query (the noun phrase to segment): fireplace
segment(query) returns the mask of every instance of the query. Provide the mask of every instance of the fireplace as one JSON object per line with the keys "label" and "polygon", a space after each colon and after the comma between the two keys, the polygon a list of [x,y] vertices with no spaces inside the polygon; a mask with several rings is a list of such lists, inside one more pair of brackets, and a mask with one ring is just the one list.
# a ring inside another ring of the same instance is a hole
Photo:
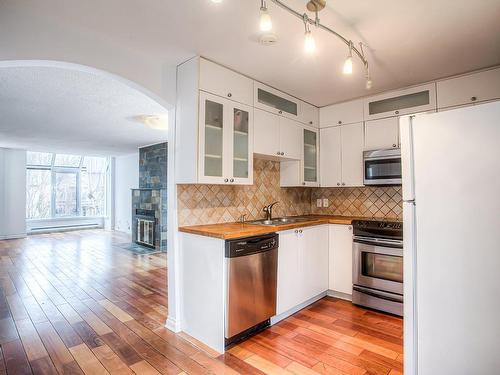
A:
{"label": "fireplace", "polygon": [[136,237],[135,242],[141,245],[153,248],[155,248],[156,228],[155,210],[150,210],[136,209],[135,222],[136,220]]}

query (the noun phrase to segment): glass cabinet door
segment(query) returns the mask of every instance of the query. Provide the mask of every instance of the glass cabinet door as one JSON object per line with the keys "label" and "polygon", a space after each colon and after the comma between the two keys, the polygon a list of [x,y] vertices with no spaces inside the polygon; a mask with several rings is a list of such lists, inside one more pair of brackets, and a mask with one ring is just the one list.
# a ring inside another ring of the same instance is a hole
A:
{"label": "glass cabinet door", "polygon": [[252,158],[252,141],[253,137],[252,130],[252,112],[251,108],[241,105],[235,104],[232,109],[233,132],[232,137],[232,182],[237,183],[247,183],[252,176],[253,161]]}
{"label": "glass cabinet door", "polygon": [[304,158],[303,165],[304,183],[307,185],[315,185],[318,181],[318,170],[317,166],[318,154],[318,136],[317,132],[307,129],[303,129],[304,145]]}
{"label": "glass cabinet door", "polygon": [[224,121],[224,106],[222,102],[218,102],[207,96],[207,97],[202,98],[202,122],[201,126],[203,126],[202,141],[204,144],[202,158],[203,168],[202,177],[214,177],[223,178],[224,140],[224,128],[226,125]]}

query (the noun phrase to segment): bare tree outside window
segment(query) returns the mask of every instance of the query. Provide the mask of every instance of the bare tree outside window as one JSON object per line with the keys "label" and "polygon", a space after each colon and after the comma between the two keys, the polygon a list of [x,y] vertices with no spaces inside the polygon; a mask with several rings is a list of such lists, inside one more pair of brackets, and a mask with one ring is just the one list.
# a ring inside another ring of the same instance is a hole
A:
{"label": "bare tree outside window", "polygon": [[50,218],[51,214],[51,171],[46,169],[27,169],[27,196],[26,215],[27,219],[35,219]]}

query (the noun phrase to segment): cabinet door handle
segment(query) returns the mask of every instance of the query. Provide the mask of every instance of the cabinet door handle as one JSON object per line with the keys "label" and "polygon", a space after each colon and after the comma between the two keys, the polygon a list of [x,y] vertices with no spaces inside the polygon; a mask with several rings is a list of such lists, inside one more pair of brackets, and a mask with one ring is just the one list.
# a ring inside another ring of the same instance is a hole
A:
{"label": "cabinet door handle", "polygon": [[345,184],[346,183],[342,182],[342,186],[345,186]]}
{"label": "cabinet door handle", "polygon": [[348,230],[351,231],[352,230],[352,226],[348,226]]}
{"label": "cabinet door handle", "polygon": [[279,153],[283,156],[284,154],[284,152]]}
{"label": "cabinet door handle", "polygon": [[303,233],[303,230],[301,229],[300,228],[299,233]]}
{"label": "cabinet door handle", "polygon": [[476,96],[472,96],[470,100],[472,101],[476,101],[477,99],[477,97]]}
{"label": "cabinet door handle", "polygon": [[232,97],[232,93],[228,93],[227,95],[230,99]]}
{"label": "cabinet door handle", "polygon": [[313,123],[313,121],[309,121],[309,124],[312,125]]}
{"label": "cabinet door handle", "polygon": [[340,183],[338,181],[337,186],[340,186]]}
{"label": "cabinet door handle", "polygon": [[229,181],[226,177],[224,180],[225,184],[226,183]]}
{"label": "cabinet door handle", "polygon": [[296,235],[298,232],[298,230],[295,230]]}
{"label": "cabinet door handle", "polygon": [[232,184],[234,182],[234,178],[231,178],[230,181]]}
{"label": "cabinet door handle", "polygon": [[280,155],[281,154],[279,150],[277,153],[277,155]]}
{"label": "cabinet door handle", "polygon": [[306,183],[304,182],[302,182],[302,185],[306,185]]}
{"label": "cabinet door handle", "polygon": [[391,146],[395,148],[395,147],[398,145],[394,144]]}
{"label": "cabinet door handle", "polygon": [[399,114],[399,113],[398,109],[396,112],[395,110],[395,114]]}
{"label": "cabinet door handle", "polygon": [[341,123],[342,125],[342,121],[338,121],[339,126]]}
{"label": "cabinet door handle", "polygon": [[282,110],[278,110],[280,111],[277,113],[282,114],[283,113]]}

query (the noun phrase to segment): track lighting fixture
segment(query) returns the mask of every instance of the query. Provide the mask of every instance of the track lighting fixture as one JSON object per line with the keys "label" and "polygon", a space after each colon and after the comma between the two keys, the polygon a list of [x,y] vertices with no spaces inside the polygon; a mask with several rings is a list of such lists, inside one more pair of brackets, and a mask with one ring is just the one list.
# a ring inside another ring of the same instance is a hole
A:
{"label": "track lighting fixture", "polygon": [[[286,11],[292,15],[303,20],[305,27],[304,51],[309,54],[315,53],[316,48],[316,44],[310,28],[313,24],[317,29],[321,29],[333,35],[349,47],[349,53],[343,65],[343,74],[353,74],[353,53],[360,59],[365,69],[366,87],[369,90],[372,86],[372,81],[369,72],[369,65],[363,51],[363,46],[360,42],[360,49],[356,48],[351,40],[349,40],[337,32],[321,23],[317,14],[326,7],[326,0],[309,0],[306,6],[309,11],[315,13],[315,19],[309,18],[307,14],[302,14],[291,8],[281,0],[268,0]],[[260,31],[267,33],[272,30],[272,22],[267,7],[266,0],[260,0]],[[276,41],[276,36],[273,34],[273,40]],[[265,44],[274,44],[272,43],[262,43]]]}
{"label": "track lighting fixture", "polygon": [[261,0],[260,15],[260,30],[263,32],[268,32],[272,30],[272,21],[267,8],[267,4],[266,4],[265,0]]}

